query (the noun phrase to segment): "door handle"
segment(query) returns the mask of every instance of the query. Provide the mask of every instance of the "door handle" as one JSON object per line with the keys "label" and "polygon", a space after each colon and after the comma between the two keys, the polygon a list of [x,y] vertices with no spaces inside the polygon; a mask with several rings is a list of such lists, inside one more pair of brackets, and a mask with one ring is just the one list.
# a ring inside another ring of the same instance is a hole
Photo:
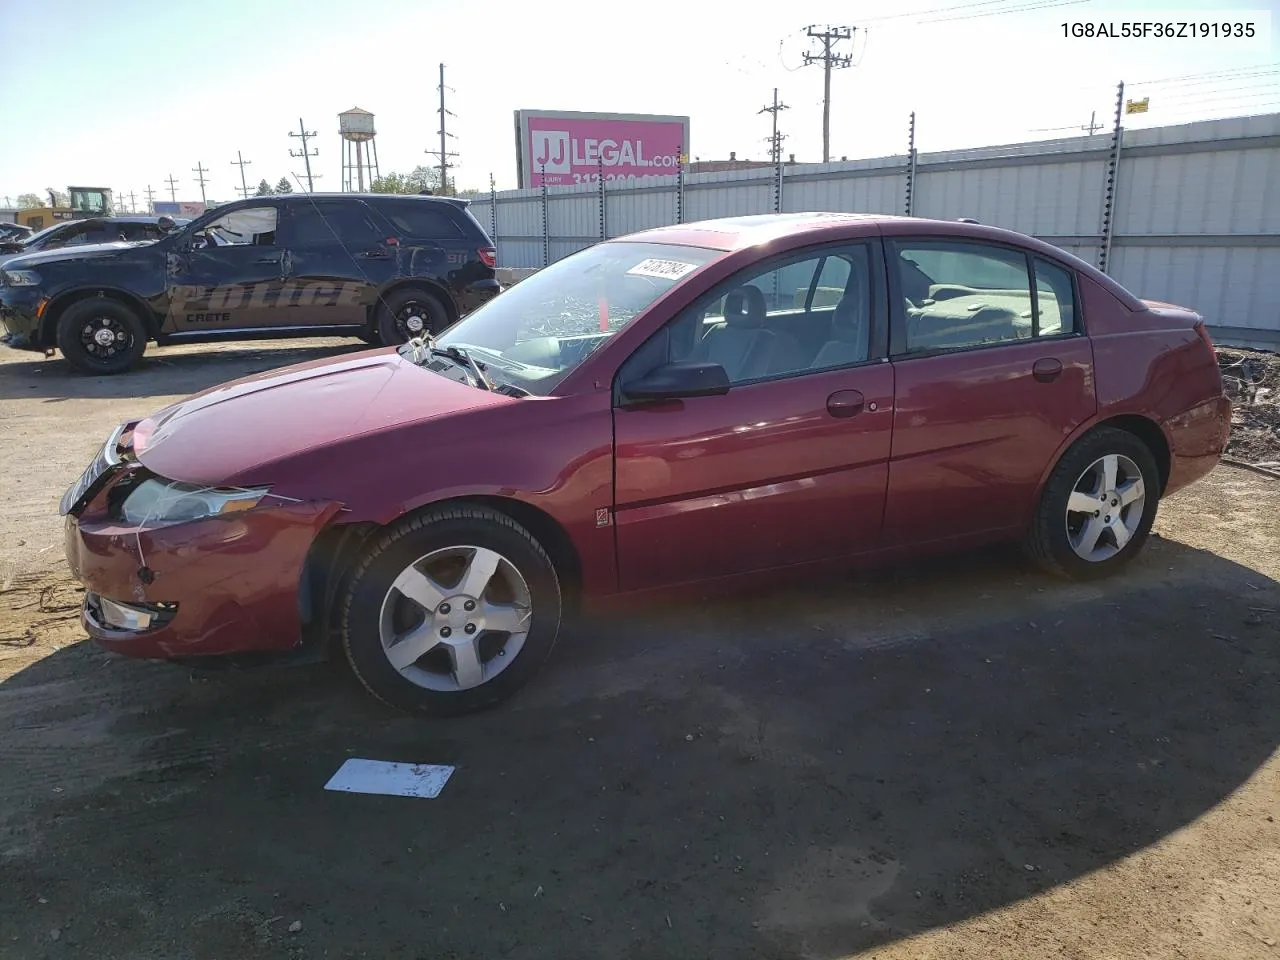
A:
{"label": "door handle", "polygon": [[1055,358],[1043,358],[1036,361],[1033,365],[1032,371],[1035,379],[1040,382],[1046,383],[1054,381],[1062,374],[1063,366],[1061,362]]}
{"label": "door handle", "polygon": [[254,263],[263,264],[278,264],[282,262],[282,257],[279,255],[259,258]]}
{"label": "door handle", "polygon": [[865,401],[863,394],[856,390],[841,390],[830,395],[827,400],[826,407],[830,415],[839,418],[847,418],[855,416],[862,411]]}
{"label": "door handle", "polygon": [[373,249],[375,250],[368,250],[362,253],[361,256],[368,259],[386,259],[390,258],[390,254],[384,250]]}

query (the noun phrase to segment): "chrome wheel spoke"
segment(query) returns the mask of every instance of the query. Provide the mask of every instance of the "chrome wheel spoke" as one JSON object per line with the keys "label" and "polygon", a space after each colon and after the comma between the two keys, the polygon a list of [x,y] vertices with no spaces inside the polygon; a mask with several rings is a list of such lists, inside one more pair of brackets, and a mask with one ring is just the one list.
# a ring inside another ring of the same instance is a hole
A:
{"label": "chrome wheel spoke", "polygon": [[413,665],[438,642],[429,622],[421,625],[397,640],[386,649],[388,660],[395,669],[402,672]]}
{"label": "chrome wheel spoke", "polygon": [[522,634],[527,632],[531,618],[531,610],[526,606],[515,604],[487,604],[483,607],[485,629],[487,630],[512,634]]}
{"label": "chrome wheel spoke", "polygon": [[1111,531],[1115,541],[1117,550],[1124,548],[1131,538],[1131,532],[1120,518],[1116,518],[1110,526]]}
{"label": "chrome wheel spoke", "polygon": [[1142,478],[1137,476],[1120,485],[1116,490],[1121,506],[1128,506],[1145,500],[1145,491]]}
{"label": "chrome wheel spoke", "polygon": [[1067,509],[1069,513],[1081,513],[1094,514],[1100,507],[1099,501],[1096,496],[1076,490],[1072,492],[1069,497]]}
{"label": "chrome wheel spoke", "polygon": [[481,598],[495,574],[502,559],[498,552],[476,547],[456,589],[457,593],[466,595],[477,599]]}
{"label": "chrome wheel spoke", "polygon": [[1074,545],[1078,553],[1086,557],[1092,554],[1096,547],[1102,533],[1109,526],[1101,517],[1090,517],[1082,529]]}
{"label": "chrome wheel spoke", "polygon": [[433,613],[445,597],[444,589],[428,576],[418,571],[413,565],[403,571],[393,584],[393,588],[429,613]]}
{"label": "chrome wheel spoke", "polygon": [[449,652],[452,665],[452,673],[459,689],[471,689],[484,681],[484,667],[480,659],[479,651],[472,639],[468,638],[448,643],[447,648]]}
{"label": "chrome wheel spoke", "polygon": [[1115,455],[1109,455],[1101,459],[1103,476],[1102,491],[1106,492],[1115,490],[1116,486],[1119,463],[1119,458]]}

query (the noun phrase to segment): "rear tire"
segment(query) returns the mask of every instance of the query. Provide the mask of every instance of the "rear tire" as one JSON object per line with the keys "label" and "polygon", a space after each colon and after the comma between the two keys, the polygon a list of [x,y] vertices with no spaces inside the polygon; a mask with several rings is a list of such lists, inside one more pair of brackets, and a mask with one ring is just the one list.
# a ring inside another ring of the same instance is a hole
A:
{"label": "rear tire", "polygon": [[457,505],[438,508],[398,522],[372,543],[347,584],[339,622],[343,647],[354,674],[373,695],[399,710],[433,716],[450,716],[484,709],[506,699],[525,683],[549,656],[560,630],[563,602],[559,580],[552,561],[531,534],[505,514],[479,506]]}
{"label": "rear tire", "polygon": [[1042,570],[1075,580],[1091,580],[1109,576],[1131,561],[1143,548],[1156,515],[1161,488],[1159,471],[1153,453],[1139,437],[1118,428],[1102,427],[1089,432],[1070,447],[1055,466],[1042,493],[1024,546],[1028,555]]}
{"label": "rear tire", "polygon": [[143,322],[132,309],[111,298],[99,296],[78,301],[67,308],[58,321],[56,335],[58,347],[69,363],[82,372],[95,375],[110,375],[124,372],[134,365],[146,350],[147,335]]}
{"label": "rear tire", "polygon": [[385,297],[378,307],[376,326],[379,341],[386,346],[398,345],[418,336],[437,335],[449,325],[449,313],[438,295],[425,290],[410,288],[396,291]]}

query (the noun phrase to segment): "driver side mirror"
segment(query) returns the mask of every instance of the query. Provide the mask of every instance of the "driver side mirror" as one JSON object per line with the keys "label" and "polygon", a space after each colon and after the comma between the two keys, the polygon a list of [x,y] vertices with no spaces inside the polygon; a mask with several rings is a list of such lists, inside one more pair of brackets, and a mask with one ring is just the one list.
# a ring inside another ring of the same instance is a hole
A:
{"label": "driver side mirror", "polygon": [[644,376],[624,385],[623,394],[628,401],[657,401],[721,395],[726,394],[730,388],[730,381],[724,368],[720,364],[692,361],[684,361],[665,364],[651,371]]}

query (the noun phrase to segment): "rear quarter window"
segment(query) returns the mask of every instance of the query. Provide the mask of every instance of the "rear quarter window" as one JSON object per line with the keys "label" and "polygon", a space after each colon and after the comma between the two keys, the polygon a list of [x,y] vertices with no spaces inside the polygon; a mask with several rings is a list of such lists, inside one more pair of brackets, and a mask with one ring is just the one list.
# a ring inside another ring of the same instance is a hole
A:
{"label": "rear quarter window", "polygon": [[463,238],[465,233],[450,211],[442,209],[436,203],[404,201],[378,205],[380,211],[399,235],[410,238],[446,240]]}

